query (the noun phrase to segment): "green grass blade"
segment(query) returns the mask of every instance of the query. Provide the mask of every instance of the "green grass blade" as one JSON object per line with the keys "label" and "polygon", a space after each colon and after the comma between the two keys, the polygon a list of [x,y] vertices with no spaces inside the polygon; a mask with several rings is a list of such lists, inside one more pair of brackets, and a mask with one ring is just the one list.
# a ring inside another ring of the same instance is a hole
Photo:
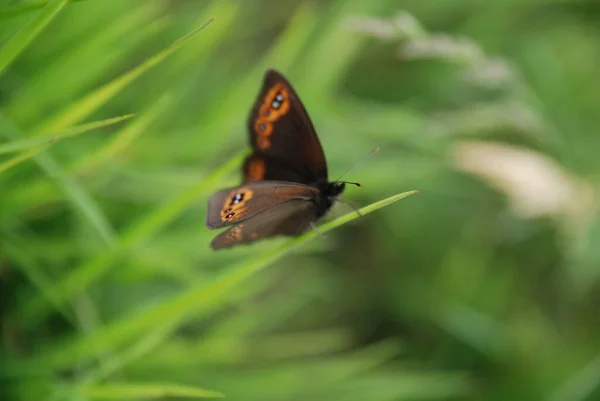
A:
{"label": "green grass blade", "polygon": [[0,164],[0,174],[21,163],[28,160],[37,155],[48,148],[51,145],[43,145],[25,152],[6,161]]}
{"label": "green grass blade", "polygon": [[[135,316],[129,316],[95,332],[88,336],[73,340],[61,345],[45,354],[41,353],[38,360],[32,361],[30,368],[45,369],[52,369],[67,366],[76,361],[81,361],[94,355],[93,351],[100,352],[104,349],[109,349],[132,339],[166,321],[181,320],[190,315],[210,312],[220,305],[228,301],[228,297],[234,287],[252,276],[289,252],[294,248],[308,241],[319,234],[314,230],[310,230],[298,237],[292,239],[279,246],[233,266],[211,283],[201,282],[193,286],[186,292],[176,296],[161,304]],[[360,212],[363,216],[411,195],[418,193],[418,191],[409,191],[382,200],[361,208]],[[360,217],[356,212],[351,212],[321,226],[320,231],[324,233]]]}
{"label": "green grass blade", "polygon": [[89,123],[78,126],[52,134],[45,135],[35,138],[19,139],[0,145],[0,154],[10,153],[18,151],[28,150],[31,148],[36,148],[40,146],[52,144],[64,139],[82,134],[95,129],[105,127],[132,118],[136,114],[129,114],[122,116],[116,117]]}
{"label": "green grass blade", "polygon": [[187,43],[198,33],[215,20],[213,18],[203,25],[180,38],[171,45],[165,49],[151,57],[141,64],[105,85],[92,92],[73,104],[69,106],[48,121],[44,123],[35,131],[34,135],[39,135],[58,130],[75,123],[86,117],[107,102],[135,79],[154,66],[158,64]]}
{"label": "green grass blade", "polygon": [[67,321],[72,323],[76,320],[68,308],[58,300],[52,298],[52,280],[40,265],[38,261],[31,257],[31,253],[24,245],[20,244],[20,246],[4,239],[2,250],[4,254],[13,258],[19,262],[14,265],[37,289],[39,293],[47,298],[48,302],[51,302]]}
{"label": "green grass blade", "polygon": [[[347,19],[349,15],[368,15],[376,12],[382,6],[376,1],[349,0],[336,3],[335,12],[328,16],[326,25],[320,35],[320,40],[310,47],[302,59],[300,64],[296,66],[305,76],[310,78],[303,84],[306,92],[320,94],[327,90],[334,89],[338,82],[349,68],[354,57],[360,50],[362,45],[366,40],[366,36],[353,34],[348,28]],[[323,64],[319,61],[330,58],[340,62]]]}
{"label": "green grass blade", "polygon": [[82,174],[96,167],[112,157],[125,151],[142,133],[146,131],[153,121],[160,116],[171,102],[171,96],[165,95],[155,102],[134,121],[126,126],[121,130],[105,145],[93,153],[85,156],[73,164],[72,170],[78,174]]}
{"label": "green grass blade", "polygon": [[[66,174],[79,176],[84,175],[90,171],[97,168],[112,157],[114,157],[123,152],[141,135],[146,132],[148,128],[165,110],[172,101],[170,95],[165,95],[158,100],[144,111],[137,117],[115,133],[112,138],[96,150],[88,154],[84,154],[68,165],[65,169]],[[15,204],[27,206],[27,200],[33,199],[39,201],[39,194],[43,194],[46,196],[45,200],[50,201],[60,195],[55,186],[44,177],[40,177],[39,179],[17,188],[12,194]],[[35,141],[36,137],[29,140]]]}
{"label": "green grass blade", "polygon": [[193,386],[165,383],[167,384],[144,384],[127,383],[121,384],[112,384],[93,385],[89,385],[83,386],[77,389],[77,393],[87,398],[95,400],[124,400],[146,398],[150,399],[170,397],[209,398],[224,398],[223,394]]}
{"label": "green grass blade", "polygon": [[82,381],[87,384],[96,383],[104,379],[118,371],[127,365],[147,355],[166,342],[168,338],[176,328],[175,322],[166,322],[154,329],[148,334],[142,337],[134,344],[127,349],[116,354],[104,362],[101,367],[88,373]]}
{"label": "green grass blade", "polygon": [[[27,12],[39,9],[45,7],[54,0],[40,0],[40,1],[28,3],[28,4],[13,6],[4,8],[0,8],[0,18],[5,17],[11,17]],[[87,0],[71,0],[72,3],[83,1]]]}
{"label": "green grass blade", "polygon": [[[92,32],[88,35],[83,35],[76,46],[68,47],[46,63],[42,69],[16,91],[4,108],[5,114],[14,122],[28,130],[48,118],[47,110],[57,112],[79,98],[97,88],[112,74],[122,74],[113,69],[139,49],[143,48],[149,38],[154,38],[161,34],[167,23],[167,17],[159,18],[159,5],[154,2],[147,2],[134,13],[129,13],[114,9],[116,16],[105,26],[105,30]],[[55,90],[57,81],[61,83],[59,92]],[[72,15],[70,6],[66,11],[67,16]],[[78,67],[84,64],[85,68]]]}
{"label": "green grass blade", "polygon": [[[63,191],[68,197],[77,212],[82,216],[84,221],[88,224],[92,230],[96,232],[103,241],[111,247],[114,241],[114,233],[106,218],[96,203],[76,181],[64,174],[60,165],[48,153],[41,153],[50,145],[46,145],[22,155],[26,159],[34,157],[39,166],[54,182],[60,186]],[[15,126],[11,122],[0,116],[0,127],[9,138],[18,138],[23,136],[23,133]]]}
{"label": "green grass blade", "polygon": [[[122,255],[124,251],[148,239],[175,218],[201,195],[213,189],[225,176],[238,167],[245,153],[240,153],[232,158],[220,168],[214,171],[201,182],[165,204],[160,206],[153,212],[127,230],[123,235],[115,248],[110,252],[105,252],[72,270],[66,277],[56,284],[54,296],[65,301],[80,289],[85,287],[104,274],[115,260]],[[38,318],[48,310],[49,305],[43,297],[34,297],[19,309],[19,314],[26,320]]]}
{"label": "green grass blade", "polygon": [[[225,144],[227,138],[220,134],[235,128],[237,120],[230,118],[233,113],[246,113],[247,104],[244,100],[252,97],[256,89],[256,83],[264,73],[266,68],[275,67],[284,71],[288,70],[301,56],[301,49],[310,43],[311,36],[318,19],[318,13],[313,6],[305,2],[297,8],[282,34],[278,36],[277,40],[259,60],[249,68],[248,72],[220,98],[208,104],[203,115],[211,117],[198,120],[198,130],[214,144]],[[199,157],[205,157],[209,155],[210,151],[200,149]]]}
{"label": "green grass blade", "polygon": [[4,71],[16,58],[36,37],[48,24],[67,4],[70,0],[50,0],[37,18],[32,21],[18,32],[0,48],[0,77]]}
{"label": "green grass blade", "polygon": [[597,391],[600,386],[600,354],[598,354],[571,377],[559,386],[559,387],[546,401],[583,401],[593,399],[593,394]]}
{"label": "green grass blade", "polygon": [[241,8],[241,3],[230,0],[211,0],[202,11],[201,15],[196,20],[195,26],[214,16],[218,16],[219,22],[213,26],[203,36],[203,40],[194,46],[190,46],[183,49],[171,58],[168,70],[172,73],[182,72],[187,67],[193,65],[195,70],[198,71],[204,68],[211,58],[211,52],[222,43],[228,33],[233,29],[233,25]]}

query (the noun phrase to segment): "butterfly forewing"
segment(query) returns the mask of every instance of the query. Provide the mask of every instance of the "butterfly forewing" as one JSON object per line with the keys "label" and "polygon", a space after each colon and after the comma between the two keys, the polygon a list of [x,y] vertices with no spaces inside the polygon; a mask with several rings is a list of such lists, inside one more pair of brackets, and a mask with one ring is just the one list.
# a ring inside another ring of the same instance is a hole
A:
{"label": "butterfly forewing", "polygon": [[309,186],[287,182],[267,181],[251,182],[241,186],[221,190],[213,194],[208,202],[208,207],[206,225],[210,228],[219,228],[243,221],[283,203],[297,199],[307,201],[316,196],[318,190]]}
{"label": "butterfly forewing", "polygon": [[243,166],[244,182],[270,180],[293,182],[301,183],[308,185],[318,178],[312,178],[312,173],[307,168],[293,164],[288,161],[274,158],[263,154],[253,154],[246,159]]}
{"label": "butterfly forewing", "polygon": [[271,180],[280,180],[311,184],[318,180],[327,180],[327,166],[322,147],[309,117],[302,103],[294,90],[287,80],[277,71],[269,70],[266,74],[258,97],[252,109],[249,119],[250,142],[254,152],[246,161],[244,165],[244,181]]}
{"label": "butterfly forewing", "polygon": [[317,134],[301,101],[289,82],[278,71],[268,70],[257,98],[252,108],[248,122],[252,153],[245,161],[243,168],[244,177],[242,186],[218,191],[209,199],[206,223],[209,228],[217,228],[234,225],[213,239],[212,245],[215,250],[278,235],[298,235],[329,210],[333,203],[332,199],[338,196],[343,190],[343,184],[329,183],[327,179],[327,163]]}
{"label": "butterfly forewing", "polygon": [[287,202],[273,207],[256,216],[239,223],[228,229],[214,238],[211,245],[214,249],[220,249],[243,243],[250,243],[262,239],[279,235],[295,236],[306,230],[306,229],[314,219],[314,215],[311,202],[304,200],[291,200]]}

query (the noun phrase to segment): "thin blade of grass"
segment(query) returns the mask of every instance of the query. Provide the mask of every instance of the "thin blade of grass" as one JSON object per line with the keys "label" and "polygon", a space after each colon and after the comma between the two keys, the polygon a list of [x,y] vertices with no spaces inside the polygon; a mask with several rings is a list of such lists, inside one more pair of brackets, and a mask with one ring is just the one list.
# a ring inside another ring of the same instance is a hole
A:
{"label": "thin blade of grass", "polygon": [[0,48],[0,77],[5,70],[16,58],[21,53],[67,4],[70,0],[50,0],[36,19],[33,20],[19,31]]}
{"label": "thin blade of grass", "polygon": [[[161,206],[154,212],[134,226],[123,235],[119,249],[102,254],[75,269],[66,277],[57,284],[57,296],[67,300],[77,289],[88,285],[107,271],[111,264],[121,255],[123,250],[142,242],[150,237],[177,216],[200,195],[213,189],[214,185],[218,184],[223,176],[237,167],[242,158],[243,152],[232,158],[224,167],[223,171],[218,171],[207,178],[206,183],[201,183],[187,191],[170,203]],[[264,60],[263,65],[269,65],[274,59],[277,53],[276,49],[289,52],[289,48],[294,49],[298,47],[297,43],[303,43],[308,39],[308,35],[314,26],[315,14],[312,8],[302,7],[295,15],[294,19],[283,36]],[[35,316],[39,317],[48,311],[48,305],[41,297],[35,297],[21,308],[22,315],[31,318]],[[71,113],[66,111],[61,118],[56,117],[55,121],[63,121],[47,124],[47,129],[54,125],[58,126],[72,120]],[[204,131],[224,132],[223,126],[217,129],[211,125],[211,129],[204,127]],[[248,91],[256,84],[248,80],[244,85]],[[224,124],[230,121],[229,115],[218,118]],[[229,99],[244,98],[237,92]],[[294,57],[290,57],[285,63],[291,63]],[[258,66],[256,71],[258,75]]]}
{"label": "thin blade of grass", "polygon": [[[141,135],[146,132],[148,128],[165,110],[171,103],[171,96],[164,95],[142,112],[132,121],[116,132],[109,141],[91,153],[83,155],[65,167],[65,173],[71,176],[81,176],[98,167],[111,158],[125,151]],[[26,208],[31,207],[27,204],[33,200],[40,203],[40,200],[51,202],[60,195],[54,185],[43,176],[34,181],[15,189],[10,195],[13,199],[15,204],[22,205]]]}
{"label": "thin blade of grass", "polygon": [[34,131],[33,135],[40,135],[57,130],[76,123],[96,110],[138,77],[151,68],[158,64],[187,43],[198,33],[215,20],[215,18],[211,18],[208,22],[180,38],[168,47],[160,52],[151,57],[136,67],[105,85],[90,93],[66,108],[48,121],[42,124],[38,129]]}
{"label": "thin blade of grass", "polygon": [[95,383],[100,381],[113,374],[132,362],[150,353],[163,344],[166,340],[176,328],[175,322],[166,322],[138,340],[129,348],[113,356],[104,362],[102,366],[90,372],[82,379],[82,383]]}
{"label": "thin blade of grass", "polygon": [[[153,212],[128,229],[123,235],[115,248],[110,252],[103,252],[94,258],[72,270],[66,277],[56,284],[53,292],[54,296],[65,302],[78,291],[88,285],[107,271],[114,262],[127,250],[143,242],[169,223],[201,195],[208,192],[233,170],[238,167],[245,153],[243,152],[231,158],[228,162],[212,173],[197,185],[184,192],[169,202],[160,206]],[[48,312],[49,305],[43,297],[33,297],[19,309],[18,313],[25,321],[33,321]]]}
{"label": "thin blade of grass", "polygon": [[[264,73],[265,69],[274,66],[283,71],[289,70],[301,55],[301,49],[309,44],[318,19],[318,12],[308,3],[304,2],[297,8],[282,34],[278,35],[277,40],[259,60],[227,91],[223,97],[210,102],[206,107],[197,123],[198,131],[214,144],[224,143],[227,139],[220,133],[232,130],[237,124],[236,120],[231,118],[232,113],[246,113],[247,104],[244,99],[251,98],[257,89],[257,82]],[[210,156],[210,150],[199,149],[199,157]]]}
{"label": "thin blade of grass", "polygon": [[[36,162],[42,170],[60,186],[63,191],[69,198],[75,209],[94,232],[96,232],[103,242],[111,247],[114,242],[114,233],[108,221],[96,203],[76,181],[64,174],[60,165],[48,153],[41,153],[50,145],[46,145],[38,149],[31,151],[32,155],[23,155],[21,156],[35,157]],[[23,133],[15,126],[11,122],[0,116],[0,126],[8,137],[13,138],[24,137]]]}
{"label": "thin blade of grass", "polygon": [[[219,277],[207,284],[204,280],[192,286],[189,290],[135,316],[129,316],[103,328],[99,328],[95,333],[57,345],[55,350],[50,350],[46,353],[40,353],[38,358],[28,363],[23,368],[47,370],[68,366],[76,361],[81,361],[94,355],[91,350],[97,352],[114,347],[131,340],[153,327],[161,324],[165,321],[176,321],[180,324],[185,317],[208,313],[227,301],[232,289],[286,254],[296,247],[319,235],[315,230],[310,230],[300,236],[287,241],[283,244],[233,266]],[[411,191],[395,195],[359,209],[363,216],[411,195],[418,193],[418,191]],[[320,232],[325,233],[359,217],[358,213],[352,212],[320,226]],[[17,366],[8,369],[19,370]]]}
{"label": "thin blade of grass", "polygon": [[210,30],[203,34],[203,40],[193,47],[188,47],[179,52],[171,58],[168,69],[172,73],[182,72],[186,68],[193,64],[195,71],[200,71],[210,61],[210,54],[224,39],[231,30],[241,8],[241,3],[231,0],[211,0],[197,19],[195,25],[198,25],[207,20],[212,16],[219,16],[219,23],[212,26]]}
{"label": "thin blade of grass", "polygon": [[[303,85],[304,90],[308,93],[318,94],[317,99],[324,93],[337,90],[336,86],[350,67],[352,62],[366,40],[365,36],[353,34],[348,28],[347,19],[349,15],[368,15],[376,12],[382,5],[376,1],[349,0],[343,2],[339,2],[332,8],[333,12],[327,17],[327,22],[320,33],[319,40],[309,47],[296,67],[306,77],[310,77]],[[340,62],[323,64],[320,60],[335,59]]]}
{"label": "thin blade of grass", "polygon": [[[44,7],[48,5],[52,0],[40,0],[40,1],[28,3],[23,5],[19,5],[8,7],[0,8],[0,17],[11,17],[16,16],[23,13],[39,9]],[[84,1],[87,0],[69,0],[73,3]]]}
{"label": "thin blade of grass", "polygon": [[72,313],[65,305],[60,303],[58,300],[52,299],[52,280],[34,258],[32,258],[31,251],[26,248],[23,244],[17,244],[4,239],[2,246],[3,253],[17,261],[14,265],[37,289],[39,293],[46,297],[51,302],[67,321],[73,324],[75,320]]}
{"label": "thin blade of grass", "polygon": [[160,116],[171,102],[171,96],[165,95],[155,102],[134,121],[126,126],[115,135],[111,140],[92,154],[87,155],[74,163],[71,169],[77,174],[81,174],[94,168],[114,156],[125,151],[150,125],[154,120]]}
{"label": "thin blade of grass", "polygon": [[64,139],[82,134],[95,129],[105,127],[132,118],[136,114],[129,114],[121,116],[84,124],[64,130],[58,132],[54,134],[50,134],[34,138],[19,139],[0,145],[0,154],[10,153],[18,151],[27,150],[31,148],[36,148],[40,146],[52,144]]}
{"label": "thin blade of grass", "polygon": [[21,153],[21,154],[10,159],[0,164],[0,174],[21,163],[28,160],[37,155],[48,148],[51,145],[43,145],[25,152]]}
{"label": "thin blade of grass", "polygon": [[[167,25],[167,17],[159,17],[159,6],[152,1],[136,8],[136,12],[120,14],[121,10],[114,10],[118,14],[102,30],[94,31],[82,36],[76,46],[66,48],[59,53],[28,81],[23,83],[4,107],[5,115],[28,131],[48,117],[47,110],[59,110],[85,94],[90,92],[98,87],[98,82],[104,82],[109,75],[125,60],[129,60],[131,54],[144,46],[145,41],[160,34]],[[56,82],[61,82],[60,91],[56,91]],[[77,68],[83,64],[87,68]]]}
{"label": "thin blade of grass", "polygon": [[592,399],[592,396],[600,386],[600,354],[598,354],[571,377],[568,378],[551,396],[547,398],[547,401],[583,401]]}
{"label": "thin blade of grass", "polygon": [[[32,136],[40,135],[59,130],[76,123],[97,109],[144,72],[160,62],[187,43],[194,36],[212,22],[214,18],[200,27],[177,40],[173,44],[123,75],[93,92],[67,108],[34,131]],[[48,175],[56,179],[79,211],[89,222],[105,243],[111,246],[114,244],[114,234],[106,219],[96,204],[74,180],[64,174],[57,163],[48,155],[39,155],[38,162]],[[27,156],[29,158],[38,155],[40,152]]]}
{"label": "thin blade of grass", "polygon": [[109,384],[89,385],[82,386],[75,390],[80,395],[87,398],[97,400],[124,400],[144,398],[155,399],[155,398],[176,397],[205,398],[221,398],[226,397],[221,393],[204,389],[198,387],[168,383],[162,384],[131,383],[115,384],[107,383]]}

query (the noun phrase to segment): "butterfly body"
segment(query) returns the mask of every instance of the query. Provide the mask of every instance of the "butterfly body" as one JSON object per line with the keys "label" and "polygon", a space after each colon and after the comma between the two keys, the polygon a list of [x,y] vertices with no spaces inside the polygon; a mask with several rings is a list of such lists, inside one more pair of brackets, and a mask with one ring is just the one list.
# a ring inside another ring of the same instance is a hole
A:
{"label": "butterfly body", "polygon": [[212,195],[208,202],[206,225],[210,228],[231,227],[214,238],[211,245],[215,250],[279,235],[295,236],[302,233],[316,221],[326,215],[345,188],[344,182],[329,182],[326,160],[319,140],[306,111],[295,91],[286,79],[278,71],[268,70],[265,75],[262,88],[251,111],[248,123],[252,151],[243,164],[243,183],[236,187],[221,190]]}
{"label": "butterfly body", "polygon": [[345,184],[343,183],[329,182],[325,181],[323,182],[319,182],[315,184],[315,187],[319,189],[319,195],[312,200],[314,204],[314,210],[316,219],[323,217],[329,210],[337,199],[339,195],[343,192],[345,188]]}

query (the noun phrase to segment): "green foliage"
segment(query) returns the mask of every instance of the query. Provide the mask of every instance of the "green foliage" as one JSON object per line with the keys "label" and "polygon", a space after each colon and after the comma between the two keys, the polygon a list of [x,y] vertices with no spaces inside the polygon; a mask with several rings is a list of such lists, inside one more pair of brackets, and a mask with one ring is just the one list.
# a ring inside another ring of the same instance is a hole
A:
{"label": "green foliage", "polygon": [[59,13],[62,8],[66,6],[69,0],[52,0],[46,5],[41,13],[29,24],[25,26],[10,39],[4,43],[0,51],[0,76],[11,63],[35,38],[54,17]]}
{"label": "green foliage", "polygon": [[[600,8],[594,4],[530,0],[522,2],[417,2],[386,0],[300,1],[39,0],[0,0],[0,297],[1,329],[0,398],[10,400],[121,400],[224,397],[235,400],[402,400],[426,399],[583,401],[600,398],[598,289],[600,280],[599,135],[597,67],[600,63]],[[279,238],[225,251],[212,252],[208,244],[216,232],[204,228],[206,200],[214,190],[238,183],[240,165],[247,152],[246,118],[267,67],[280,69],[296,87],[315,124],[327,155],[332,180],[376,146],[382,150],[344,178],[363,183],[364,189],[348,188],[343,197],[359,205],[363,217],[339,203],[319,228],[294,239]],[[389,204],[414,193],[416,187],[421,193],[393,205]]]}

